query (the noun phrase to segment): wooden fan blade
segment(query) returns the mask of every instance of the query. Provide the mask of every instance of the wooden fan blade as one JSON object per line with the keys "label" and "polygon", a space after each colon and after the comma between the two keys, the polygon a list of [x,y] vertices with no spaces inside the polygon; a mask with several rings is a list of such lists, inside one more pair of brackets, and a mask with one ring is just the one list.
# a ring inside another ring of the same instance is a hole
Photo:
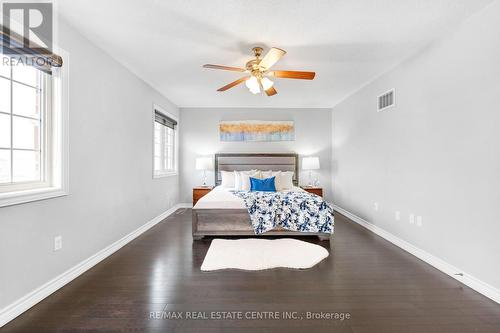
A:
{"label": "wooden fan blade", "polygon": [[286,51],[283,50],[278,48],[272,47],[268,52],[262,59],[259,64],[259,65],[263,70],[267,70],[268,69],[272,66],[286,54]]}
{"label": "wooden fan blade", "polygon": [[225,91],[247,80],[250,76],[245,76],[226,85],[218,89],[217,91]]}
{"label": "wooden fan blade", "polygon": [[297,71],[290,71],[277,70],[266,73],[270,76],[272,76],[278,78],[302,79],[306,80],[310,80],[314,79],[315,75],[315,72]]}
{"label": "wooden fan blade", "polygon": [[268,88],[270,89],[265,90],[265,92],[267,95],[268,96],[272,96],[276,94],[277,94],[277,92],[275,88],[273,87]]}
{"label": "wooden fan blade", "polygon": [[243,68],[219,65],[207,64],[206,64],[201,67],[205,68],[218,69],[223,70],[240,72],[244,72],[247,70]]}

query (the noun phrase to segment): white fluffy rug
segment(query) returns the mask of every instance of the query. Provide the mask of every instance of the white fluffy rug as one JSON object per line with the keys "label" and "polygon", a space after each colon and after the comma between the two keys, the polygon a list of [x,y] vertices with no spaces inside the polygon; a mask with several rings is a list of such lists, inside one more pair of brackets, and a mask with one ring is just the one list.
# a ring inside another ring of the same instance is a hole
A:
{"label": "white fluffy rug", "polygon": [[264,239],[242,239],[236,240],[214,239],[212,242],[201,267],[201,271],[209,271],[232,268],[232,269],[255,270],[261,270],[280,267],[299,269],[304,269],[309,268],[317,264],[329,255],[328,251],[321,246],[298,240],[287,238],[270,240]]}

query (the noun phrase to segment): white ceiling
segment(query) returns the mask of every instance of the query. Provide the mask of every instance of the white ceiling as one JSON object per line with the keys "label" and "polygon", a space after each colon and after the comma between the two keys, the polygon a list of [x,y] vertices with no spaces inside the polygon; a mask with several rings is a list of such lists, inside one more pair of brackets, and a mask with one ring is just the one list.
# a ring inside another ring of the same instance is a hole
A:
{"label": "white ceiling", "polygon": [[[488,4],[492,0],[325,0],[321,1],[303,0],[170,0],[166,1],[154,0],[59,0],[58,5],[62,17],[96,44],[118,60],[180,107],[331,107],[372,79],[434,40],[454,29],[465,19]],[[206,63],[241,66],[251,58],[251,48],[256,45],[283,48],[288,52],[274,69],[317,71],[316,79],[311,81],[276,79],[277,96],[253,95],[242,85],[220,94],[216,89],[238,78],[241,73],[202,69],[202,65]]]}

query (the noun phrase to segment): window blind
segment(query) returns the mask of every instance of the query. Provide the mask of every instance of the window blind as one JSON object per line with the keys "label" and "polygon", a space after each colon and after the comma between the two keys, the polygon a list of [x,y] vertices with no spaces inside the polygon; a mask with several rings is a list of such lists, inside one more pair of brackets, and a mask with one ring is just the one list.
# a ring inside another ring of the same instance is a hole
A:
{"label": "window blind", "polygon": [[172,129],[175,129],[175,126],[178,124],[177,121],[169,117],[157,110],[155,110],[155,121],[163,125]]}

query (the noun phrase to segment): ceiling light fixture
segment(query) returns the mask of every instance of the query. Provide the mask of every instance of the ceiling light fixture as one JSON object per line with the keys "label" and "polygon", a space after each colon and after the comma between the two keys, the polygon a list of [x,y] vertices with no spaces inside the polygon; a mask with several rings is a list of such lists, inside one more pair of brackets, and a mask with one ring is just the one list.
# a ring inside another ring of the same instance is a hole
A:
{"label": "ceiling light fixture", "polygon": [[255,76],[251,76],[250,78],[245,81],[245,84],[250,91],[251,92],[254,94],[260,93],[260,85],[258,80]]}
{"label": "ceiling light fixture", "polygon": [[267,90],[273,86],[274,82],[269,79],[270,78],[265,77],[261,79],[261,83],[263,88],[263,90]]}
{"label": "ceiling light fixture", "polygon": [[265,56],[261,58],[263,50],[262,47],[253,47],[254,58],[247,62],[245,68],[210,64],[203,65],[204,68],[216,69],[229,71],[246,73],[244,76],[218,89],[218,91],[225,91],[234,87],[244,82],[252,94],[257,94],[262,91],[268,96],[272,96],[277,94],[274,84],[268,77],[279,78],[297,79],[302,80],[313,80],[316,72],[279,70],[271,70],[270,68],[285,55],[286,51],[273,47],[269,50]]}

